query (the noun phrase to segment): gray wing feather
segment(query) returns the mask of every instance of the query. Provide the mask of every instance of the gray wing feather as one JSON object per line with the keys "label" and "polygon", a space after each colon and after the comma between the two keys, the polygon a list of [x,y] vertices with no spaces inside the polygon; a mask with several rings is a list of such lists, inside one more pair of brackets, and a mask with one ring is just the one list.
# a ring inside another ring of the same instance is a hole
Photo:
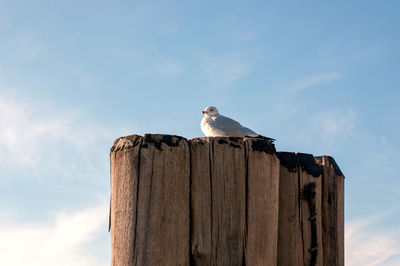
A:
{"label": "gray wing feather", "polygon": [[225,132],[227,135],[232,136],[257,136],[259,135],[250,129],[242,126],[241,124],[234,120],[230,118],[226,117],[222,115],[220,115],[216,117],[210,121],[210,125],[214,128],[221,131]]}

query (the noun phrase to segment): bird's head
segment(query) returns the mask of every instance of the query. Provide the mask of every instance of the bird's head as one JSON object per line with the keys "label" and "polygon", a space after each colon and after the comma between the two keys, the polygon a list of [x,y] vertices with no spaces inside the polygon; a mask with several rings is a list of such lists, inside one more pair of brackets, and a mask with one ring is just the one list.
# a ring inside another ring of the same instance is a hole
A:
{"label": "bird's head", "polygon": [[216,107],[212,106],[207,107],[204,111],[203,109],[202,113],[207,116],[218,115],[219,113]]}

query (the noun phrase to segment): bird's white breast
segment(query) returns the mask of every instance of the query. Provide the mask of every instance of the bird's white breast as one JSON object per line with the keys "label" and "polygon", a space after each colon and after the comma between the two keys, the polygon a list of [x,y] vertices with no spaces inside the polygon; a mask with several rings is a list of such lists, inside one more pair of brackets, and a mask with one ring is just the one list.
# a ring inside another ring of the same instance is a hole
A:
{"label": "bird's white breast", "polygon": [[212,119],[212,117],[206,117],[208,116],[204,117],[203,118],[201,122],[201,129],[203,132],[207,137],[211,137],[215,136],[213,129],[210,124],[210,119]]}
{"label": "bird's white breast", "polygon": [[207,137],[211,136],[210,127],[208,123],[207,123],[209,118],[207,117],[203,117],[203,119],[201,121],[201,129],[203,132]]}

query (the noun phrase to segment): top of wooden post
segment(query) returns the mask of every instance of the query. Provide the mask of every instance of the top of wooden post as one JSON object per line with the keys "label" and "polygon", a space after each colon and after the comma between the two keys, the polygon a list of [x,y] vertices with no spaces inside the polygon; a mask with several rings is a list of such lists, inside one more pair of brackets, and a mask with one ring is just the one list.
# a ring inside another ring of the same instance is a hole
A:
{"label": "top of wooden post", "polygon": [[[118,138],[114,142],[110,152],[116,152],[120,150],[132,148],[140,144],[142,148],[146,148],[150,145],[154,145],[157,150],[162,150],[162,144],[172,147],[174,146],[178,146],[181,141],[185,142],[189,144],[194,143],[203,144],[207,142],[211,142],[215,141],[219,144],[225,144],[231,147],[240,149],[248,147],[252,150],[276,155],[280,160],[281,164],[285,166],[290,171],[296,171],[296,165],[297,163],[309,174],[316,177],[321,174],[321,170],[315,162],[315,160],[320,160],[325,157],[333,167],[337,175],[344,176],[338,165],[333,157],[325,155],[321,156],[313,156],[313,154],[293,152],[277,152],[273,141],[263,138],[245,137],[247,138],[235,137],[202,137],[194,138],[189,140],[182,136],[163,134],[145,134],[144,137],[135,134]],[[247,146],[243,146],[239,145],[239,140],[243,140]]]}
{"label": "top of wooden post", "polygon": [[187,139],[181,136],[157,134],[147,134],[143,136],[132,135],[115,139],[110,154],[111,189],[110,220],[112,255],[112,265],[312,265],[344,265],[344,177],[334,159],[329,156],[315,156],[311,154],[290,152],[277,152],[273,141],[266,138],[206,137]]}

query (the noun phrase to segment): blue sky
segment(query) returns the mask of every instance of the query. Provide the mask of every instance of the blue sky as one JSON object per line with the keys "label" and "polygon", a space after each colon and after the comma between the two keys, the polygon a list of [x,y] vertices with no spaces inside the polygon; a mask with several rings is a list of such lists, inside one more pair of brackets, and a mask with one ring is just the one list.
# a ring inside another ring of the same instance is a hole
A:
{"label": "blue sky", "polygon": [[110,265],[110,242],[107,230],[109,187],[109,149],[114,139],[122,135],[152,133],[178,134],[188,138],[203,136],[200,128],[201,110],[208,105],[216,105],[222,114],[232,117],[261,134],[277,139],[277,150],[333,155],[346,176],[346,265],[400,265],[400,183],[398,167],[400,159],[400,22],[398,1],[253,1],[249,2],[237,1],[118,1],[0,1],[0,260],[7,265],[59,265]]}

